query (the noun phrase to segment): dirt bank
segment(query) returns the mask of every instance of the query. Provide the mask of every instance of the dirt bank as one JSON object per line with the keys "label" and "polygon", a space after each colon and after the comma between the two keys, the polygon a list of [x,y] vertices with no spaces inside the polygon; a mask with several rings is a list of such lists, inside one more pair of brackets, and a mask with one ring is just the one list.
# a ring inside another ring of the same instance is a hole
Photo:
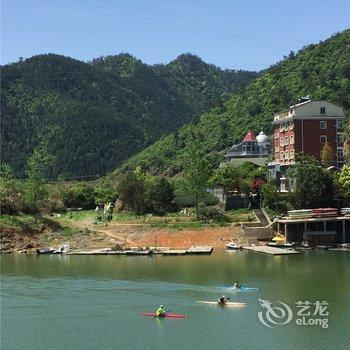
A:
{"label": "dirt bank", "polygon": [[155,246],[174,248],[187,248],[193,245],[209,245],[218,248],[224,248],[226,243],[232,239],[236,239],[240,229],[239,227],[226,227],[224,228],[206,228],[198,230],[193,230],[171,231],[167,230],[157,231],[150,233],[146,233],[142,238],[132,241],[132,244],[136,246]]}
{"label": "dirt bank", "polygon": [[50,218],[43,223],[34,228],[29,225],[25,225],[20,228],[6,227],[1,227],[0,234],[1,252],[34,252],[37,248],[44,247],[52,247],[57,248],[60,243],[69,243],[71,249],[91,249],[111,247],[118,245],[122,245],[125,247],[152,247],[187,248],[193,245],[208,245],[218,248],[225,248],[225,244],[232,239],[236,240],[240,231],[240,226],[218,227],[205,226],[195,229],[180,229],[158,228],[146,223],[141,224],[137,223],[121,223],[113,222],[110,224],[96,224],[93,219],[88,219],[65,221],[58,222]]}

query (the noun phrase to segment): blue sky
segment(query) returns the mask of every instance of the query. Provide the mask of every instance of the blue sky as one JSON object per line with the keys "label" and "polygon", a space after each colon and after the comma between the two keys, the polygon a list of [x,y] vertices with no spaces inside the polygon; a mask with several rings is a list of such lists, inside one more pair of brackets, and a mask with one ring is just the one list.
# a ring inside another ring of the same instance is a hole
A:
{"label": "blue sky", "polygon": [[169,62],[181,53],[190,52],[198,55],[204,60],[224,68],[256,70],[265,68],[279,60],[291,50],[296,51],[305,45],[318,42],[327,38],[334,33],[350,27],[350,0],[344,0],[295,0],[291,1],[279,0],[171,0],[23,0],[1,0],[1,63],[5,64],[40,53],[56,53],[87,61],[99,56],[127,52],[149,64]]}

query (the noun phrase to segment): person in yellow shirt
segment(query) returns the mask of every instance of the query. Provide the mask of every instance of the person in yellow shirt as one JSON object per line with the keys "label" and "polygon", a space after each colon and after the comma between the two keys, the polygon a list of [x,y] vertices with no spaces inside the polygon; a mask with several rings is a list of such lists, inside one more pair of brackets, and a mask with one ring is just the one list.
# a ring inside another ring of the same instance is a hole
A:
{"label": "person in yellow shirt", "polygon": [[156,312],[156,316],[159,317],[165,316],[166,312],[163,305],[160,305]]}

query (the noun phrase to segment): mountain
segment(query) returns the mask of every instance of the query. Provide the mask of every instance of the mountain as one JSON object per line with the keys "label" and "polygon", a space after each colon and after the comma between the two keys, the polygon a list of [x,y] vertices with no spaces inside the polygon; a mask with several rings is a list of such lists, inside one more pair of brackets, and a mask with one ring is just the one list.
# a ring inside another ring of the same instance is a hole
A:
{"label": "mountain", "polygon": [[153,143],[162,136],[173,132],[183,125],[195,120],[196,116],[207,110],[215,103],[220,103],[227,93],[232,93],[256,77],[257,73],[251,72],[223,70],[205,63],[197,57],[189,54],[183,55],[167,65],[148,66],[129,54],[123,54],[98,58],[86,63],[71,58],[53,54],[44,54],[3,66],[1,76],[1,110],[2,118],[1,139],[2,161],[11,165],[16,175],[23,176],[26,160],[33,150],[42,148],[54,157],[54,163],[48,174],[49,177],[80,177],[92,175],[95,177],[117,167],[125,160]]}
{"label": "mountain", "polygon": [[190,105],[194,107],[196,112],[202,113],[206,112],[215,105],[221,105],[228,96],[228,95],[236,92],[245,86],[252,80],[252,72],[244,71],[222,70],[214,65],[204,64],[202,60],[198,57],[190,54],[183,54],[178,57],[167,65],[158,65],[153,67],[170,85],[175,87],[178,94]]}
{"label": "mountain", "polygon": [[316,100],[327,100],[343,107],[348,114],[350,109],[350,30],[345,30],[318,44],[306,46],[295,55],[292,51],[288,57],[268,69],[259,77],[235,94],[221,106],[217,106],[201,116],[197,123],[186,125],[175,132],[162,138],[152,145],[126,162],[120,170],[131,168],[139,165],[146,170],[156,173],[164,173],[173,175],[181,170],[181,156],[183,148],[192,138],[197,138],[204,144],[213,165],[218,165],[223,158],[224,151],[236,141],[241,139],[249,129],[259,132],[261,127],[268,133],[272,132],[273,114],[297,102],[298,98],[307,95]]}

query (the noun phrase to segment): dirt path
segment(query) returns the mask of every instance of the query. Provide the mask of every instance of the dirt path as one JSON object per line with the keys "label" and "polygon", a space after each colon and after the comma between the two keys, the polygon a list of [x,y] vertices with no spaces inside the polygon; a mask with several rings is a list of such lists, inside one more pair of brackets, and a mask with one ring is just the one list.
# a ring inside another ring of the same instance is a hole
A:
{"label": "dirt path", "polygon": [[[99,236],[98,240],[95,244],[99,246],[109,244],[111,247],[117,243],[125,243],[129,246],[138,246],[147,247],[152,246],[175,248],[187,248],[193,245],[210,245],[217,248],[225,248],[225,244],[232,239],[237,240],[240,230],[240,226],[231,226],[219,228],[207,227],[195,230],[191,229],[176,230],[155,228],[147,223],[111,223],[107,225],[103,224],[96,224],[93,218],[85,218],[80,220],[73,220],[69,222],[70,226],[77,229],[82,230],[88,229],[94,232]],[[89,242],[89,246],[93,245],[93,242]]]}

